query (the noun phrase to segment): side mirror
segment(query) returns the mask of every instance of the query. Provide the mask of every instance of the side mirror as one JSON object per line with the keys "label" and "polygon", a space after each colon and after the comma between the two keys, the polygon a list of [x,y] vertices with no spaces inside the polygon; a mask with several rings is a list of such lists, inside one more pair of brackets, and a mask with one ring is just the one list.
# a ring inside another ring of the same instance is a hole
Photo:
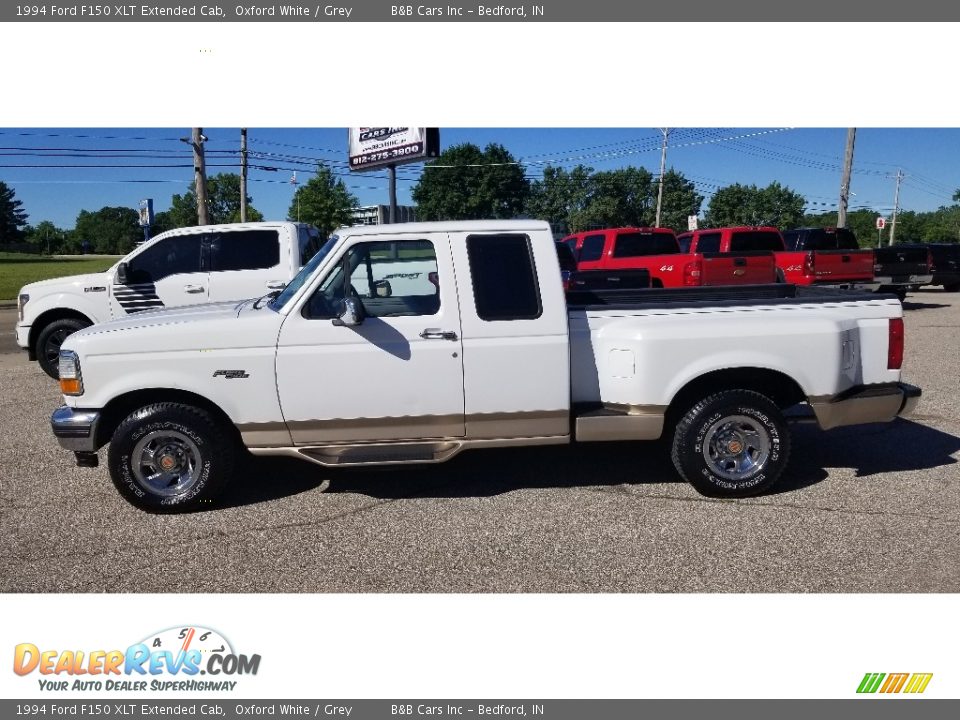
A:
{"label": "side mirror", "polygon": [[126,285],[128,281],[128,264],[125,262],[121,262],[118,266],[116,276],[117,282],[122,285]]}
{"label": "side mirror", "polygon": [[360,325],[363,321],[365,316],[362,303],[359,298],[352,296],[344,299],[340,315],[332,320],[332,324],[336,326],[346,326],[351,327]]}

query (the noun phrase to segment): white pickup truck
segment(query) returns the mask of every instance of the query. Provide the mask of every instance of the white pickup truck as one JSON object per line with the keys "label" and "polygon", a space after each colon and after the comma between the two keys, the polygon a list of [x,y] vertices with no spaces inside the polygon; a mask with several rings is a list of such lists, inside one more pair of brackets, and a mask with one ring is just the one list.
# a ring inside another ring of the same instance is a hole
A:
{"label": "white pickup truck", "polygon": [[82,466],[96,466],[98,449],[109,443],[109,471],[116,488],[131,503],[150,512],[205,508],[229,481],[245,449],[256,455],[290,455],[328,466],[441,462],[465,449],[612,440],[650,440],[669,434],[676,470],[702,493],[736,498],[762,492],[777,480],[789,460],[790,436],[783,410],[807,402],[822,428],[890,420],[913,410],[921,390],[900,382],[903,342],[902,308],[894,297],[787,285],[663,290],[602,291],[565,297],[553,238],[545,222],[518,220],[435,223],[348,228],[338,231],[276,298],[141,314],[79,331],[68,338],[59,354],[60,381],[66,404],[52,415],[52,431]]}
{"label": "white pickup truck", "polygon": [[58,353],[64,339],[70,334],[88,326],[151,309],[255,297],[283,287],[321,245],[318,231],[310,225],[288,222],[266,222],[180,228],[159,235],[136,249],[103,273],[73,276],[31,283],[20,289],[18,305],[17,343],[52,377],[57,378]]}

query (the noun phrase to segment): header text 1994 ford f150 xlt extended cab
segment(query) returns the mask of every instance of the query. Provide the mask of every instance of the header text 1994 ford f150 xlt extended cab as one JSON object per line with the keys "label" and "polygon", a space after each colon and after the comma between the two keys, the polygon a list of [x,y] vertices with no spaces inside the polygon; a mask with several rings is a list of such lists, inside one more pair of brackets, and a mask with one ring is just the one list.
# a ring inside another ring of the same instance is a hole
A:
{"label": "header text 1994 ford f150 xlt extended cab", "polygon": [[726,288],[648,289],[564,295],[555,246],[547,223],[518,220],[409,224],[340,229],[275,299],[143,313],[82,330],[66,339],[60,355],[60,381],[66,403],[51,416],[53,432],[81,465],[96,466],[98,449],[108,443],[109,472],[119,492],[134,505],[153,511],[191,509],[211,500],[229,480],[244,447],[256,455],[289,455],[331,466],[439,462],[464,449],[610,440],[651,440],[669,433],[676,470],[703,493],[736,498],[765,491],[784,472],[791,441],[783,410],[806,401],[822,427],[889,420],[913,410],[921,391],[900,382],[903,330],[900,302],[891,297],[781,285]]}

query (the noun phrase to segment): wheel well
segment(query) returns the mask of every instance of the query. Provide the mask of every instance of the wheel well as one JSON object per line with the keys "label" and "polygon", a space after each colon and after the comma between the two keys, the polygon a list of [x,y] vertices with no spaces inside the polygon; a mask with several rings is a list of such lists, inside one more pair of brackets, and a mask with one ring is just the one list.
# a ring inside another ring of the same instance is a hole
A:
{"label": "wheel well", "polygon": [[710,395],[727,390],[738,389],[750,390],[766,396],[780,408],[785,409],[805,400],[806,396],[802,389],[792,378],[781,372],[762,368],[734,368],[710,372],[691,381],[676,394],[671,402],[667,412],[667,422],[673,425],[692,405]]}
{"label": "wheel well", "polygon": [[65,308],[56,308],[43,313],[36,318],[31,325],[28,341],[31,353],[35,352],[37,336],[46,326],[55,321],[65,319],[78,319],[93,324],[92,320],[81,312]]}
{"label": "wheel well", "polygon": [[662,280],[658,278],[651,278],[651,287],[654,288],[663,288],[664,286]]}
{"label": "wheel well", "polygon": [[209,413],[240,441],[240,435],[234,424],[223,410],[217,405],[204,397],[185,390],[161,388],[152,388],[130,392],[113,399],[101,410],[97,431],[96,444],[98,448],[109,442],[119,424],[131,413],[137,409],[152,404],[162,402],[171,402],[194,406],[205,410]]}

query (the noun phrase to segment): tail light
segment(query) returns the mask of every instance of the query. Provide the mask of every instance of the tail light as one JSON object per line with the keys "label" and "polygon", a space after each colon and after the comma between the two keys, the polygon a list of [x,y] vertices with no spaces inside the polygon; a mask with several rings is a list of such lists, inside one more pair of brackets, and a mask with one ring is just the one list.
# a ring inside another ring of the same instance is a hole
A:
{"label": "tail light", "polygon": [[700,286],[702,283],[702,264],[698,259],[685,264],[683,272],[683,286]]}
{"label": "tail light", "polygon": [[904,324],[902,318],[894,318],[889,320],[888,343],[888,369],[895,370],[901,369],[903,360],[904,350]]}
{"label": "tail light", "polygon": [[815,275],[814,256],[814,252],[811,251],[807,253],[804,259],[803,268],[803,275],[807,277],[812,277]]}

